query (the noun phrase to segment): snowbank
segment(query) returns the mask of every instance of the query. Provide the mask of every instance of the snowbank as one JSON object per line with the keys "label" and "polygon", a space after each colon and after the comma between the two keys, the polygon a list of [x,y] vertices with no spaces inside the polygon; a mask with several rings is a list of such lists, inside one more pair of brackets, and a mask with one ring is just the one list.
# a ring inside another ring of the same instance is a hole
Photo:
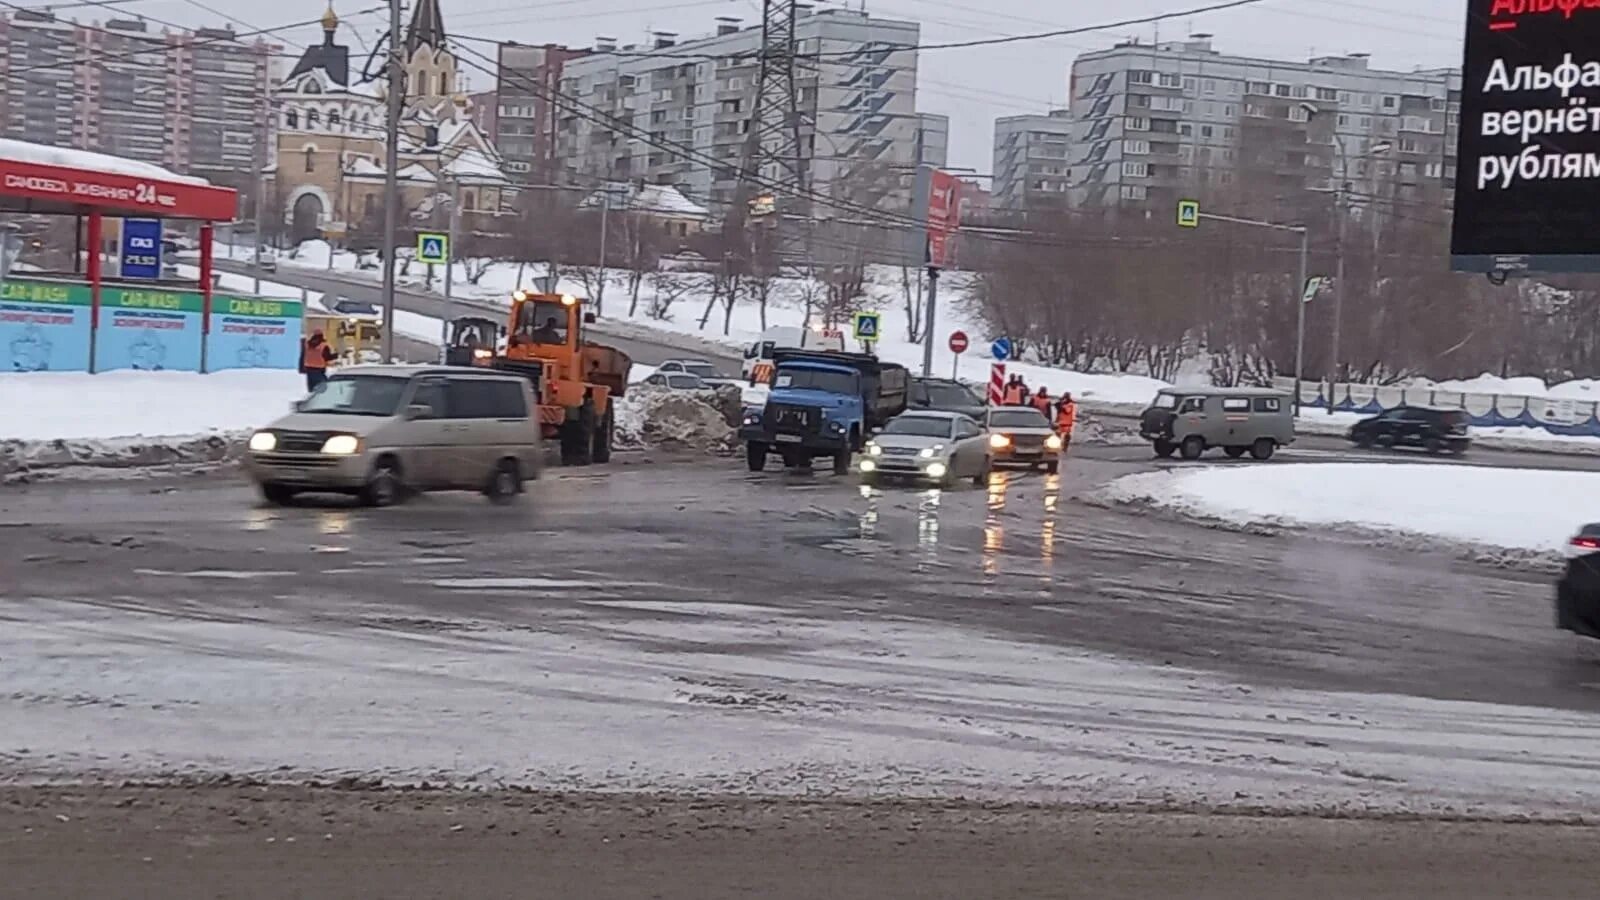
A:
{"label": "snowbank", "polygon": [[1432,465],[1347,463],[1325,464],[1231,465],[1174,469],[1123,477],[1102,490],[1099,498],[1117,502],[1146,504],[1192,516],[1236,524],[1313,526],[1435,538],[1450,542],[1540,554],[1556,554],[1580,524],[1600,520],[1600,473]]}
{"label": "snowbank", "polygon": [[290,403],[304,396],[304,377],[295,371],[237,370],[213,373],[117,371],[93,375],[85,373],[11,373],[0,375],[0,406],[7,414],[0,417],[0,439],[40,440],[181,437],[252,429],[287,413]]}
{"label": "snowbank", "polygon": [[626,395],[617,402],[615,444],[618,449],[641,449],[647,447],[708,452],[719,452],[731,449],[737,441],[733,423],[740,411],[736,389],[728,388],[721,391],[676,391],[660,387],[639,385],[630,387]]}

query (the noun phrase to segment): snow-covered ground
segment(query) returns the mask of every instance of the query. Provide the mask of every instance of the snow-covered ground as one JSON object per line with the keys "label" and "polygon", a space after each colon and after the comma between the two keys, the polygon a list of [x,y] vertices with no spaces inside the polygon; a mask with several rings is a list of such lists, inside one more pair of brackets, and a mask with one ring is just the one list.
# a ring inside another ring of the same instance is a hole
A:
{"label": "snow-covered ground", "polygon": [[1149,504],[1183,514],[1245,525],[1267,524],[1344,528],[1436,538],[1444,541],[1542,554],[1557,553],[1580,525],[1600,519],[1600,473],[1435,465],[1342,463],[1320,464],[1232,465],[1172,469],[1123,477],[1105,488],[1100,495],[1113,501]]}
{"label": "snow-covered ground", "polygon": [[85,373],[9,373],[0,377],[0,439],[30,440],[191,437],[200,434],[234,432],[258,427],[287,413],[291,402],[304,396],[304,376],[294,371],[266,370],[232,370],[209,374],[182,372],[148,372],[125,370],[92,375]]}

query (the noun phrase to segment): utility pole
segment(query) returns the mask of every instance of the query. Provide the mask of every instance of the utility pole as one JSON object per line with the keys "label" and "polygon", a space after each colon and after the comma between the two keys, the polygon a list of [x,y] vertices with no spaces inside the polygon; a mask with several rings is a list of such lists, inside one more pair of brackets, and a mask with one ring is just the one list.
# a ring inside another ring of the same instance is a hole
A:
{"label": "utility pole", "polygon": [[923,378],[932,377],[934,333],[937,299],[937,291],[941,269],[931,263],[927,266],[928,284],[928,292],[924,330],[922,373]]}
{"label": "utility pole", "polygon": [[607,246],[609,202],[611,186],[609,182],[602,183],[599,245],[598,276],[597,294],[595,298],[596,307],[595,311],[597,315],[602,314],[607,272],[606,264],[607,258]]}
{"label": "utility pole", "polygon": [[394,353],[395,313],[396,235],[398,222],[399,188],[397,174],[399,133],[406,85],[401,44],[401,0],[389,0],[389,45],[386,135],[386,174],[384,194],[384,260],[382,296],[384,310],[382,344],[383,362],[392,361]]}
{"label": "utility pole", "polygon": [[754,239],[749,230],[750,218],[770,218],[776,228],[785,216],[799,215],[805,223],[809,259],[811,216],[806,199],[809,163],[800,132],[801,117],[796,69],[798,46],[796,38],[797,0],[762,0],[762,34],[755,88],[733,201],[724,219],[723,234],[738,241],[740,255],[754,256]]}
{"label": "utility pole", "polygon": [[1330,416],[1336,412],[1333,395],[1340,373],[1342,314],[1345,291],[1345,251],[1348,219],[1347,196],[1348,189],[1346,163],[1341,151],[1340,181],[1336,193],[1335,211],[1338,216],[1336,244],[1336,264],[1334,280],[1333,319],[1331,334],[1331,354],[1328,381],[1328,395],[1327,411]]}
{"label": "utility pole", "polygon": [[452,302],[453,271],[457,253],[456,246],[458,238],[460,218],[460,184],[458,178],[453,178],[451,182],[450,209],[448,221],[446,255],[446,266],[444,276],[444,316],[441,323],[441,339],[439,353],[439,360],[442,365],[446,361],[448,349],[450,322],[453,317]]}
{"label": "utility pole", "polygon": [[1296,417],[1300,416],[1301,404],[1305,334],[1306,308],[1309,301],[1305,294],[1309,275],[1308,270],[1309,233],[1305,225],[1298,227],[1300,239],[1298,288],[1300,292],[1294,299],[1297,305],[1295,365],[1293,411]]}
{"label": "utility pole", "polygon": [[259,296],[261,292],[261,269],[263,242],[263,209],[265,202],[265,164],[258,162],[255,175],[254,232],[254,255],[252,269],[254,280],[254,288],[253,293]]}

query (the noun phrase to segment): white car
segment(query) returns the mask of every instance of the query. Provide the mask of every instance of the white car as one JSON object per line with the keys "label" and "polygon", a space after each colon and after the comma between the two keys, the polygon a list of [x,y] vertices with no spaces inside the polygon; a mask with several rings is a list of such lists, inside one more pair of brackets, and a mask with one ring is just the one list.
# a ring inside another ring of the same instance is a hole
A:
{"label": "white car", "polygon": [[669,375],[689,375],[697,377],[709,386],[714,387],[724,384],[738,384],[736,380],[721,374],[714,364],[704,359],[692,358],[666,360],[655,368],[657,372]]}
{"label": "white car", "polygon": [[985,484],[994,465],[988,436],[976,421],[962,414],[936,411],[916,411],[902,414],[892,419],[867,444],[859,467],[864,481],[871,483],[881,478],[903,478],[949,486],[964,478],[970,478],[975,485]]}

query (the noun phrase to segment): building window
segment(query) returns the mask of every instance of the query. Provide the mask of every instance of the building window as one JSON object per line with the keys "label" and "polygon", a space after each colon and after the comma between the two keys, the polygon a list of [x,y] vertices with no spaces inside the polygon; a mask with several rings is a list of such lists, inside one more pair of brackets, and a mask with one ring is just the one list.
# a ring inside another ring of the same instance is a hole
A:
{"label": "building window", "polygon": [[1185,93],[1193,94],[1196,90],[1197,84],[1197,80],[1193,78],[1185,78],[1183,81],[1183,89]]}
{"label": "building window", "polygon": [[1393,110],[1397,108],[1398,102],[1397,98],[1393,96],[1384,96],[1382,100],[1382,108],[1386,110]]}
{"label": "building window", "polygon": [[1280,83],[1274,85],[1274,94],[1279,97],[1289,97],[1291,93],[1291,89],[1289,85]]}
{"label": "building window", "polygon": [[1133,94],[1129,96],[1128,104],[1130,108],[1149,108],[1151,105],[1151,95]]}
{"label": "building window", "polygon": [[328,117],[328,123],[331,130],[338,130],[342,123],[341,114],[337,109],[329,110]]}
{"label": "building window", "polygon": [[1309,112],[1302,106],[1297,104],[1289,107],[1287,114],[1288,120],[1296,122],[1308,122],[1310,117]]}
{"label": "building window", "polygon": [[298,128],[298,114],[296,110],[291,108],[286,110],[285,115],[285,127],[292,129]]}
{"label": "building window", "polygon": [[1318,100],[1329,101],[1337,101],[1339,97],[1339,92],[1330,88],[1322,88],[1320,87],[1316,89],[1316,96]]}
{"label": "building window", "polygon": [[477,209],[476,195],[474,191],[468,190],[463,193],[462,200],[464,210],[473,210]]}
{"label": "building window", "polygon": [[1155,72],[1144,70],[1135,70],[1128,73],[1128,82],[1132,84],[1149,85],[1154,83],[1155,79]]}
{"label": "building window", "polygon": [[450,92],[450,78],[449,73],[445,72],[439,74],[438,80],[439,88],[439,94],[446,97]]}
{"label": "building window", "polygon": [[1147,190],[1145,186],[1141,185],[1123,185],[1120,189],[1120,195],[1122,199],[1127,200],[1141,201],[1147,199]]}
{"label": "building window", "polygon": [[1203,139],[1209,139],[1213,137],[1214,130],[1212,125],[1201,125],[1200,134]]}
{"label": "building window", "polygon": [[1216,94],[1216,81],[1213,79],[1206,79],[1202,83],[1202,87],[1205,94]]}
{"label": "building window", "polygon": [[1158,82],[1161,87],[1174,88],[1180,87],[1181,83],[1181,79],[1177,74],[1167,73],[1160,73]]}
{"label": "building window", "polygon": [[1402,153],[1416,153],[1421,151],[1418,143],[1415,139],[1407,138],[1403,138],[1399,143],[1399,148]]}
{"label": "building window", "polygon": [[1129,117],[1126,121],[1126,128],[1130,131],[1150,131],[1150,119],[1142,117]]}
{"label": "building window", "polygon": [[426,96],[426,73],[418,71],[414,76],[412,93],[417,96]]}
{"label": "building window", "polygon": [[1144,155],[1150,153],[1150,142],[1143,140],[1126,140],[1124,143],[1124,153],[1128,155]]}
{"label": "building window", "polygon": [[1134,177],[1141,178],[1149,176],[1149,164],[1142,161],[1124,161],[1122,165],[1122,173],[1124,177]]}
{"label": "building window", "polygon": [[320,123],[319,111],[316,109],[312,109],[307,112],[306,121],[308,129],[316,129]]}
{"label": "building window", "polygon": [[311,147],[306,147],[304,151],[304,171],[309,173],[314,171],[314,156],[315,150]]}

